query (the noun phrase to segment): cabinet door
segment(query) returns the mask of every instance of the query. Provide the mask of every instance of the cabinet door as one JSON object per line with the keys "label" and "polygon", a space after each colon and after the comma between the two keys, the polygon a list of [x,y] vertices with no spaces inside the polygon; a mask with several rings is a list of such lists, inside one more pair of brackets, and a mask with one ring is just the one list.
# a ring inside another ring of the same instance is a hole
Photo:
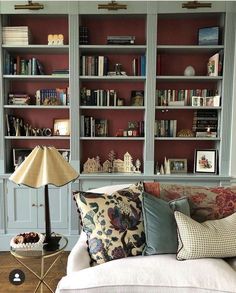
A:
{"label": "cabinet door", "polygon": [[[49,186],[49,207],[51,224],[52,232],[57,232],[52,229],[63,229],[68,227],[68,188],[69,187],[65,186],[59,188],[54,186]],[[38,207],[39,205],[38,212],[38,219],[39,227],[37,228],[44,228],[45,226],[45,211],[44,209],[45,205],[44,192],[44,188],[39,189]]]}
{"label": "cabinet door", "polygon": [[25,186],[19,186],[8,181],[7,186],[8,190],[6,199],[7,201],[7,207],[8,229],[15,229],[19,228],[22,229],[26,229],[37,228],[37,219],[38,215],[37,200],[38,189],[29,188]]}

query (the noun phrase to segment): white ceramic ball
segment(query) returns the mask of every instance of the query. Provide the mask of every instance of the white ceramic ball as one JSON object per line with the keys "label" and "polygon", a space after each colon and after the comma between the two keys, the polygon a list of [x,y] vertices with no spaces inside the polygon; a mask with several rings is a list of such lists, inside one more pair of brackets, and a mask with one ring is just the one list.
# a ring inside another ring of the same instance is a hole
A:
{"label": "white ceramic ball", "polygon": [[187,66],[184,71],[184,75],[187,76],[194,76],[195,74],[195,69],[191,66]]}

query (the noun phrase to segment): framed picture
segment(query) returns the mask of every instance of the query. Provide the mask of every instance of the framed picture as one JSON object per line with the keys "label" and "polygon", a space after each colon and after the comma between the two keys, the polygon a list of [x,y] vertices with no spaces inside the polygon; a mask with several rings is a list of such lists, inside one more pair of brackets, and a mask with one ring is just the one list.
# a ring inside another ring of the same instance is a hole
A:
{"label": "framed picture", "polygon": [[218,45],[219,43],[219,27],[215,26],[213,27],[209,27],[199,28],[198,33],[198,45]]}
{"label": "framed picture", "polygon": [[15,149],[14,147],[13,152],[13,164],[15,168],[15,169],[24,161],[27,156],[31,153],[32,149]]}
{"label": "framed picture", "polygon": [[132,90],[131,93],[131,106],[143,106],[144,104],[144,92],[143,90],[139,91]]}
{"label": "framed picture", "polygon": [[197,107],[204,106],[204,97],[198,96],[192,96],[192,106],[193,106]]}
{"label": "framed picture", "polygon": [[178,173],[187,173],[187,159],[169,159],[170,165],[170,170],[171,174]]}
{"label": "framed picture", "polygon": [[68,162],[70,161],[70,150],[68,149],[58,149],[58,152],[62,155],[64,159]]}
{"label": "framed picture", "polygon": [[216,174],[217,172],[217,150],[213,149],[203,149],[199,150],[195,150],[194,168],[194,172],[197,173],[209,173]]}
{"label": "framed picture", "polygon": [[54,122],[53,131],[53,135],[58,136],[69,136],[70,134],[70,120],[68,119],[55,119]]}

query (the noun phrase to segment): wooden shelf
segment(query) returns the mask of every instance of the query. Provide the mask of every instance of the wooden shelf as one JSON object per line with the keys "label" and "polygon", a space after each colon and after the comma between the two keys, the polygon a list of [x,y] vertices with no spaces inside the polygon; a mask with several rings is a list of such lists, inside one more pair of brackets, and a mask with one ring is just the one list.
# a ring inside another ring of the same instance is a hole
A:
{"label": "wooden shelf", "polygon": [[54,105],[56,106],[50,105],[47,106],[43,105],[4,105],[4,108],[7,109],[40,109],[44,110],[51,109],[58,109],[56,110],[68,109],[69,111],[70,106],[66,105]]}

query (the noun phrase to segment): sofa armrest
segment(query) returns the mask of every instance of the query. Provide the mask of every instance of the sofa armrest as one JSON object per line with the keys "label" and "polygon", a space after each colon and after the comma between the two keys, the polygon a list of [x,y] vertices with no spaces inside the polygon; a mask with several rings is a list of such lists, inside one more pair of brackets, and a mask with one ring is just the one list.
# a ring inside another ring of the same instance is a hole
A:
{"label": "sofa armrest", "polygon": [[67,274],[69,274],[86,268],[90,267],[90,257],[87,248],[87,242],[86,244],[87,238],[86,233],[82,231],[80,235],[79,239],[71,251],[68,257],[67,268]]}

